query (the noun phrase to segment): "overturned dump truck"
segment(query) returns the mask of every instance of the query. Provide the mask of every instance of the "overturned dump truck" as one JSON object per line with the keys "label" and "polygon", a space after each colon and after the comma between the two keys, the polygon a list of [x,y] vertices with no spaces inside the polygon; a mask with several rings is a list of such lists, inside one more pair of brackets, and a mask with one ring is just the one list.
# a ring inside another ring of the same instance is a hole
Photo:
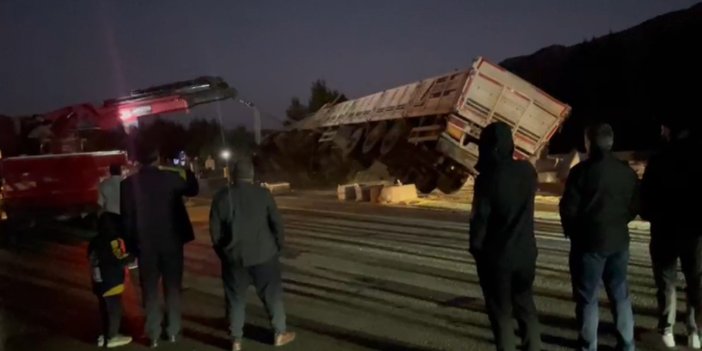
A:
{"label": "overturned dump truck", "polygon": [[570,112],[570,106],[554,98],[522,79],[504,69],[481,58],[477,58],[471,68],[415,82],[344,102],[327,104],[313,115],[289,127],[286,131],[269,135],[261,146],[265,156],[260,159],[268,173],[302,171],[319,183],[344,182],[353,172],[369,167],[376,160],[386,165],[390,174],[403,183],[414,183],[420,192],[427,193],[437,188],[444,193],[451,193],[460,189],[468,177],[476,174],[475,165],[478,158],[478,140],[482,129],[493,121],[503,121],[512,127],[516,146],[515,157],[534,160]]}

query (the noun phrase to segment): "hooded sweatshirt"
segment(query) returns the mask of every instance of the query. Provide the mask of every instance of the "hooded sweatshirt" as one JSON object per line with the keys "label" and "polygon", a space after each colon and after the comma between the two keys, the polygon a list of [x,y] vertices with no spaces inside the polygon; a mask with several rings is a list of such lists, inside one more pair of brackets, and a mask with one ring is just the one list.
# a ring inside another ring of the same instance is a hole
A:
{"label": "hooded sweatshirt", "polygon": [[651,222],[651,232],[652,238],[671,241],[699,235],[697,229],[699,225],[699,210],[694,204],[698,202],[702,193],[700,183],[702,176],[702,168],[697,165],[696,153],[699,148],[699,139],[695,140],[695,135],[674,138],[660,153],[650,158],[643,177],[641,188],[641,216]]}
{"label": "hooded sweatshirt", "polygon": [[479,158],[476,169],[480,172],[475,183],[472,216],[470,223],[470,250],[476,257],[480,261],[506,267],[512,267],[525,263],[533,262],[536,258],[537,252],[534,234],[534,200],[537,184],[537,176],[534,168],[528,161],[513,160],[514,146],[510,127],[498,121],[486,127],[481,133],[479,147]]}

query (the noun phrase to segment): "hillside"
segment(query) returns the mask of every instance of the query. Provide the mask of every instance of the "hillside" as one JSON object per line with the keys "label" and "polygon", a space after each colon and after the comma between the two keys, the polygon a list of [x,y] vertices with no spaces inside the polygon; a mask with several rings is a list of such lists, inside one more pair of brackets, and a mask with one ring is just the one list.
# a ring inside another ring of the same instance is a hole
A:
{"label": "hillside", "polygon": [[702,2],[688,9],[662,15],[627,30],[597,38],[570,47],[553,46],[542,49],[531,55],[507,59],[501,63],[502,66],[535,84],[552,95],[570,104],[574,108],[571,117],[565,124],[562,131],[554,136],[551,145],[551,152],[565,152],[582,145],[583,127],[597,121],[605,121],[612,124],[617,134],[616,148],[644,150],[652,147],[659,139],[660,121],[673,118],[696,124],[702,118],[698,101],[702,95],[702,16]]}

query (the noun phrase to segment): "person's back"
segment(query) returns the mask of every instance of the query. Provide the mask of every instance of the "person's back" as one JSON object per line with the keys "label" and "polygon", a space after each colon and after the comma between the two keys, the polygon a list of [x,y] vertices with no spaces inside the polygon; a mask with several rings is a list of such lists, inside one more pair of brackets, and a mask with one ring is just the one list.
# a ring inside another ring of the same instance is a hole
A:
{"label": "person's back", "polygon": [[[186,179],[176,170],[163,170],[153,166],[144,166],[139,172],[127,178],[122,185],[122,191],[128,202],[124,205],[127,212],[128,228],[134,234],[139,250],[153,250],[166,251],[174,249],[192,240],[194,235],[183,200],[183,196],[195,196],[198,192],[197,181],[193,179]],[[191,175],[187,174],[185,178],[195,178]]]}
{"label": "person's back", "polygon": [[498,122],[487,126],[482,132],[480,138],[479,162],[476,167],[480,173],[476,180],[474,191],[474,200],[470,225],[470,251],[474,256],[481,285],[498,350],[516,350],[513,316],[518,320],[525,350],[540,350],[540,328],[534,303],[532,290],[537,252],[534,234],[534,200],[537,182],[536,173],[532,165],[525,161],[517,161],[513,159],[514,146],[511,131],[508,125]]}
{"label": "person's back", "polygon": [[694,349],[699,349],[701,344],[698,323],[695,319],[700,308],[700,277],[702,273],[699,263],[702,259],[702,249],[699,236],[696,230],[696,207],[691,205],[699,199],[700,177],[694,153],[697,149],[689,128],[672,120],[662,125],[662,136],[669,140],[660,152],[649,159],[643,178],[641,188],[641,217],[651,222],[651,232],[650,250],[652,270],[657,289],[657,298],[659,317],[658,329],[666,346],[671,348],[676,346],[674,329],[677,317],[678,260],[680,260],[682,273],[685,277],[687,301],[686,329],[688,336],[688,346]]}
{"label": "person's back", "polygon": [[536,254],[536,246],[534,236],[534,202],[536,183],[536,173],[532,166],[526,161],[508,160],[496,166],[494,170],[480,174],[484,178],[476,183],[477,191],[488,191],[490,195],[490,206],[491,210],[486,225],[487,234],[483,244],[483,250],[490,253],[491,257],[501,264],[515,265],[524,259],[531,260]]}
{"label": "person's back", "polygon": [[122,294],[124,290],[124,268],[130,257],[124,250],[123,244],[119,236],[120,232],[114,223],[119,221],[119,215],[109,212],[103,212],[99,218],[97,235],[90,240],[88,247],[88,256],[91,267],[93,290],[99,300],[99,308],[101,316],[103,334],[98,337],[98,346],[115,347],[125,345],[131,342],[133,338],[119,335],[122,313]]}
{"label": "person's back", "polygon": [[[691,234],[697,226],[696,212],[695,207],[690,205],[699,199],[700,178],[701,174],[696,163],[695,153],[698,149],[691,135],[687,134],[679,137],[675,137],[660,153],[651,157],[646,168],[641,190],[642,200],[642,217],[652,222],[653,226],[665,227],[666,235],[682,235]],[[689,133],[687,130],[682,133]]]}
{"label": "person's back", "polygon": [[102,211],[120,215],[120,184],[122,180],[121,176],[122,174],[122,166],[119,164],[113,164],[109,166],[109,177],[101,182],[98,187],[98,204]]}
{"label": "person's back", "polygon": [[[635,197],[637,184],[637,177],[634,171],[625,163],[617,159],[610,153],[596,155],[577,165],[570,172],[571,185],[564,196],[563,208],[564,214],[569,222],[566,235],[570,236],[573,243],[581,249],[590,252],[614,252],[628,247],[629,239],[628,223],[635,218],[637,201]],[[577,191],[577,202],[568,198]]]}
{"label": "person's back", "polygon": [[121,185],[120,203],[127,246],[130,252],[138,255],[142,293],[142,297],[146,315],[145,332],[149,339],[152,347],[157,346],[161,333],[161,317],[158,283],[162,281],[167,307],[167,339],[175,343],[181,328],[181,314],[180,297],[182,286],[184,255],[183,245],[194,239],[194,232],[182,196],[196,196],[199,190],[197,181],[192,173],[183,169],[161,169],[157,167],[159,156],[157,151],[142,145],[138,154],[141,165],[139,172],[125,179]]}
{"label": "person's back", "polygon": [[256,288],[257,294],[265,306],[275,333],[274,342],[275,346],[282,346],[295,340],[295,332],[287,332],[286,319],[282,298],[283,292],[279,254],[283,248],[283,225],[274,200],[270,192],[266,189],[254,184],[254,168],[251,160],[240,160],[232,169],[235,180],[216,194],[212,202],[210,216],[210,233],[214,249],[222,262],[222,276],[227,304],[227,314],[230,324],[230,331],[233,341],[232,350],[241,350],[245,317],[246,293],[251,282]]}
{"label": "person's back", "polygon": [[274,200],[267,189],[248,182],[238,182],[219,191],[213,198],[213,207],[219,210],[224,218],[230,217],[230,224],[215,230],[221,235],[214,239],[226,254],[242,266],[250,266],[266,262],[278,252],[282,246],[282,223],[276,210]]}
{"label": "person's back", "polygon": [[611,151],[614,141],[614,133],[610,125],[603,124],[587,129],[587,141],[589,158],[572,169],[567,179],[565,191],[560,203],[560,214],[565,236],[571,238],[571,248],[569,260],[570,270],[573,287],[573,297],[576,303],[575,313],[579,329],[578,350],[597,350],[597,333],[599,321],[598,307],[600,282],[603,282],[609,298],[616,327],[620,350],[634,350],[634,322],[627,277],[629,254],[629,240],[628,223],[636,217],[638,204],[637,195],[638,180],[634,171],[624,163],[616,159]]}

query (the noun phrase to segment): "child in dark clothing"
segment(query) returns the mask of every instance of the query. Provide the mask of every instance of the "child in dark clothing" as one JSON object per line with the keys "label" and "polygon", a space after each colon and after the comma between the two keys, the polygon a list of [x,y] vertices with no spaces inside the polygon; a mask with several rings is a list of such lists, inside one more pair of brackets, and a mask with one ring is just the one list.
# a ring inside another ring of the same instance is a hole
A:
{"label": "child in dark clothing", "polygon": [[107,212],[103,212],[100,216],[98,222],[98,235],[91,240],[88,249],[88,256],[91,264],[93,289],[99,300],[103,334],[98,339],[98,345],[110,348],[126,345],[132,341],[131,337],[120,335],[119,331],[122,314],[122,294],[124,290],[124,273],[125,267],[129,262],[129,255],[125,252],[123,243],[119,236],[120,219],[119,215]]}

